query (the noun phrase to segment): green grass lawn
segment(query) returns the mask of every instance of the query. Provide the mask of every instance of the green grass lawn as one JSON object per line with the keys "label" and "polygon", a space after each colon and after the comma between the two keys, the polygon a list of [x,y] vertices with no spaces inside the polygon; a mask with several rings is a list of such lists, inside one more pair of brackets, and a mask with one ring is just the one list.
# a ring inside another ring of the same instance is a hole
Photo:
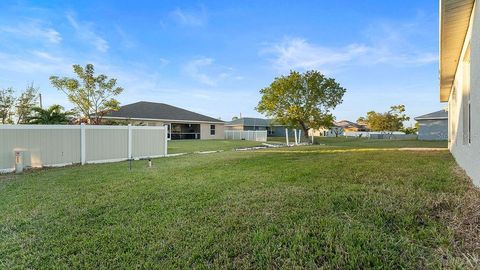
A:
{"label": "green grass lawn", "polygon": [[448,141],[422,141],[414,139],[397,140],[379,139],[356,138],[342,137],[335,138],[335,137],[315,137],[315,143],[319,144],[323,144],[327,146],[334,147],[351,147],[356,148],[360,147],[364,148],[368,148],[372,147],[377,148],[400,148],[405,147],[409,148],[411,147],[434,148],[448,148]]}
{"label": "green grass lawn", "polygon": [[[400,139],[396,140],[382,139],[354,138],[350,137],[315,137],[314,140],[315,144],[324,145],[330,147],[339,147],[343,148],[345,147],[356,148],[360,147],[365,148],[390,148],[415,147],[438,148],[447,148],[448,146],[447,141],[420,141],[416,139]],[[278,142],[285,143],[286,141],[285,137],[268,137],[268,142]],[[293,143],[294,139],[290,137],[290,143]],[[302,137],[302,141],[304,140]]]}
{"label": "green grass lawn", "polygon": [[[297,268],[356,269],[368,268],[387,269],[429,269],[465,267],[465,256],[459,254],[457,234],[448,224],[448,217],[458,213],[457,204],[469,189],[469,183],[454,172],[455,163],[448,151],[426,152],[384,151],[332,153],[301,152],[227,152],[154,159],[152,168],[146,168],[146,161],[135,161],[130,172],[126,162],[59,168],[29,172],[22,175],[0,175],[0,269],[41,269],[48,268],[115,269],[134,268],[155,269],[178,268]],[[171,142],[173,150],[191,152],[200,150],[200,146],[191,142],[192,148]],[[211,146],[233,149],[231,142],[211,141]],[[311,146],[321,149],[325,146]]]}
{"label": "green grass lawn", "polygon": [[190,153],[198,151],[215,151],[219,150],[226,151],[234,150],[235,148],[246,147],[259,146],[263,143],[259,142],[240,140],[173,140],[168,142],[168,153],[172,154],[177,153]]}
{"label": "green grass lawn", "polygon": [[[315,137],[315,143],[325,147],[342,148],[391,148],[414,147],[437,148],[447,148],[447,141],[429,141],[407,140],[371,140],[364,138],[350,138],[340,137],[336,138],[320,137]],[[219,150],[226,151],[230,151],[236,148],[258,146],[263,144],[259,142],[240,140],[171,140],[168,145],[168,153],[174,154],[177,153],[190,153],[200,151],[214,151]],[[285,143],[285,138],[281,137],[268,137],[268,143]]]}

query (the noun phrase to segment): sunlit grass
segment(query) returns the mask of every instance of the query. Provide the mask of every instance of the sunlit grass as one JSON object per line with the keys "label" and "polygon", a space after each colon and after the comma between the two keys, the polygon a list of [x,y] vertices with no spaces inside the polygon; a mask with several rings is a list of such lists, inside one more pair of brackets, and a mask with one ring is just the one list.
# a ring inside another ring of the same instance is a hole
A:
{"label": "sunlit grass", "polygon": [[[140,268],[151,269],[182,268],[304,268],[363,269],[367,268],[398,269],[418,269],[462,266],[455,251],[453,234],[440,213],[453,213],[457,210],[454,203],[446,203],[462,196],[467,188],[467,183],[453,173],[455,162],[447,151],[414,152],[378,149],[328,149],[323,146],[290,148],[286,151],[223,152],[205,155],[191,155],[153,160],[153,167],[148,169],[146,161],[135,161],[130,171],[126,162],[50,169],[15,175],[0,175],[0,269],[49,269],[53,268],[110,269]],[[239,142],[212,141],[205,151],[223,145],[230,150]]]}

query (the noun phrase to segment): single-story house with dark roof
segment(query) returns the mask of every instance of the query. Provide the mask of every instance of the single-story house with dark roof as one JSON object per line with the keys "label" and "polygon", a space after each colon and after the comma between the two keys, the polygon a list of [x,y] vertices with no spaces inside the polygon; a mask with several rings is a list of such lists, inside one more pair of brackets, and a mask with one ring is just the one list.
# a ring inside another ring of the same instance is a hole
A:
{"label": "single-story house with dark roof", "polygon": [[355,123],[347,120],[342,120],[338,121],[333,122],[331,127],[329,128],[312,129],[308,132],[310,136],[314,136],[335,137],[342,136],[347,132],[365,132],[369,131],[368,127],[364,124],[359,123]]}
{"label": "single-story house with dark roof", "polygon": [[[230,130],[242,130],[246,131],[255,130],[266,130],[269,137],[285,137],[285,126],[277,123],[271,119],[267,119],[247,117],[242,117],[244,118],[239,118],[225,123],[225,129]],[[293,130],[289,129],[289,135],[293,137]]]}
{"label": "single-story house with dark roof", "polygon": [[418,137],[419,140],[448,140],[448,112],[445,110],[441,110],[414,118],[419,124]]}
{"label": "single-story house with dark roof", "polygon": [[343,128],[343,131],[346,132],[364,132],[369,131],[368,127],[364,124],[357,123],[346,120],[342,120],[334,122],[335,126]]}
{"label": "single-story house with dark roof", "polygon": [[269,121],[266,119],[259,118],[243,117],[245,118],[240,118],[227,122],[225,122],[225,128],[228,130],[245,130],[243,131],[252,130],[267,130],[267,129],[269,125]]}
{"label": "single-story house with dark roof", "polygon": [[333,122],[331,127],[330,128],[310,129],[309,132],[309,136],[315,136],[332,137],[336,137],[343,136],[344,134],[344,128],[341,126],[336,124],[336,122]]}
{"label": "single-story house with dark roof", "polygon": [[106,114],[103,118],[105,120],[115,120],[126,121],[134,125],[160,126],[167,125],[169,129],[169,135],[171,139],[224,139],[224,121],[190,111],[163,103],[158,103],[141,101],[123,106],[117,111],[112,111]]}

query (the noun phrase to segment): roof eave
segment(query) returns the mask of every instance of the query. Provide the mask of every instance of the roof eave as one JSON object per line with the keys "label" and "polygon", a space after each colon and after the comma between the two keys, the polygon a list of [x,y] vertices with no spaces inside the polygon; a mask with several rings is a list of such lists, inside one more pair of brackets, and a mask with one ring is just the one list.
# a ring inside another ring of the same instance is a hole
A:
{"label": "roof eave", "polygon": [[108,116],[104,116],[103,119],[122,120],[146,121],[170,122],[192,123],[213,123],[224,124],[226,123],[220,120],[212,121],[195,120],[175,119],[146,118],[130,117],[109,116]]}
{"label": "roof eave", "polygon": [[417,121],[428,120],[448,120],[448,117],[430,117],[428,118],[415,118],[413,119]]}
{"label": "roof eave", "polygon": [[448,101],[455,77],[458,64],[465,41],[470,22],[475,0],[440,0],[440,7],[439,11],[440,20],[439,25],[440,34],[439,47],[440,47],[439,56],[440,95],[440,101],[444,103]]}

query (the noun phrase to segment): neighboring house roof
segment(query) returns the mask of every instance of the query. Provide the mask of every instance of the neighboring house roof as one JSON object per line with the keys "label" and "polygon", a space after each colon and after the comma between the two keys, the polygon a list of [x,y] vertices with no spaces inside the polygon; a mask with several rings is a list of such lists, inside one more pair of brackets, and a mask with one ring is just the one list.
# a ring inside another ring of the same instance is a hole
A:
{"label": "neighboring house roof", "polygon": [[457,68],[468,29],[475,0],[440,0],[440,70],[440,101],[444,102],[448,101]]}
{"label": "neighboring house roof", "polygon": [[163,103],[158,103],[142,101],[122,106],[118,111],[108,112],[104,117],[106,118],[146,120],[184,121],[189,122],[214,122],[223,123],[223,121],[207,116],[190,111]]}
{"label": "neighboring house roof", "polygon": [[420,116],[413,118],[418,121],[421,120],[447,120],[448,118],[448,112],[445,110],[441,110],[434,112]]}
{"label": "neighboring house roof", "polygon": [[[225,126],[266,126],[264,127],[273,126],[283,126],[275,121],[274,119],[266,119],[258,118],[244,117],[246,118],[241,118],[230,121],[225,123]],[[342,121],[333,122],[333,123],[332,127],[341,128],[365,128],[365,125],[358,124],[347,120],[340,120]]]}
{"label": "neighboring house roof", "polygon": [[268,126],[285,126],[281,124],[276,121],[278,120],[272,119],[266,119]]}
{"label": "neighboring house roof", "polygon": [[270,120],[267,119],[257,118],[243,117],[245,118],[241,118],[230,121],[225,123],[225,126],[264,126],[266,127],[270,125]]}
{"label": "neighboring house roof", "polygon": [[338,126],[336,127],[349,128],[363,128],[366,126],[362,125],[346,120],[342,120],[334,122],[334,125]]}

